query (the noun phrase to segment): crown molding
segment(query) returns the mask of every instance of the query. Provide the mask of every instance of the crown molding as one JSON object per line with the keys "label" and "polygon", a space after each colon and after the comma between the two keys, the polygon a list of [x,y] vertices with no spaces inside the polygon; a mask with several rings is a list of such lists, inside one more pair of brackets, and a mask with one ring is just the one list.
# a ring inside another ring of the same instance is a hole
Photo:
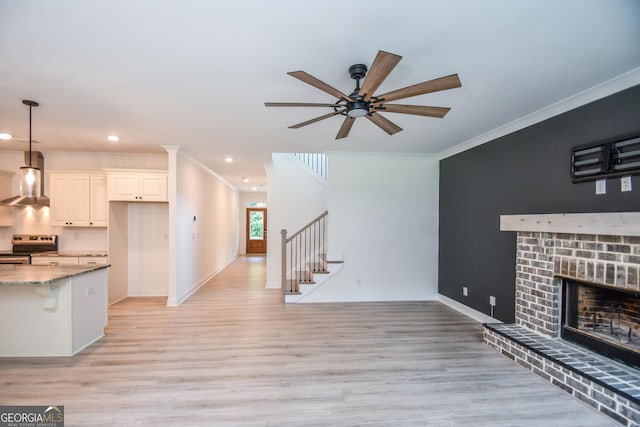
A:
{"label": "crown molding", "polygon": [[636,68],[628,72],[564,99],[539,110],[485,133],[463,142],[441,152],[437,155],[439,160],[442,160],[514,132],[597,100],[640,84],[640,68]]}

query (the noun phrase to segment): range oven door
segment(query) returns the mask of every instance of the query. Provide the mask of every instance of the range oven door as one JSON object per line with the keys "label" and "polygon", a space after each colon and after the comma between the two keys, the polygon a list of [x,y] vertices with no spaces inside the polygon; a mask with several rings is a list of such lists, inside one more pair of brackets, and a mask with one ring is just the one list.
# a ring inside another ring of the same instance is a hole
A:
{"label": "range oven door", "polygon": [[0,256],[0,265],[15,265],[30,264],[30,259],[29,255],[12,255],[10,256]]}

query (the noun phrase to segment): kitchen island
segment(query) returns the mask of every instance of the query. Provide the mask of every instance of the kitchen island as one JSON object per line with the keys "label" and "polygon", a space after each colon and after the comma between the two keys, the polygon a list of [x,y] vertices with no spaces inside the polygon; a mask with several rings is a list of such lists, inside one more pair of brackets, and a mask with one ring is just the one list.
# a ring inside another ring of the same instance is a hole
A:
{"label": "kitchen island", "polygon": [[107,265],[91,266],[45,266],[23,265],[0,265],[0,357],[71,356],[101,338],[107,323]]}

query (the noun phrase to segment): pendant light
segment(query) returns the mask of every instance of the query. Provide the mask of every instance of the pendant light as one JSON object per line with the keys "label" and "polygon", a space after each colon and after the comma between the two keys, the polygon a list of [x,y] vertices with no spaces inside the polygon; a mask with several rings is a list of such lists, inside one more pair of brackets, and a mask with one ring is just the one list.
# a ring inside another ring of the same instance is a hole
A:
{"label": "pendant light", "polygon": [[44,166],[44,159],[41,152],[32,152],[32,108],[39,106],[39,103],[31,100],[24,100],[21,102],[29,107],[29,151],[25,153],[25,166],[20,167],[20,188],[19,195],[0,201],[0,205],[17,206],[49,206],[49,198],[42,194],[44,184],[42,175]]}
{"label": "pendant light", "polygon": [[41,171],[39,168],[32,165],[32,108],[40,105],[37,102],[29,100],[23,100],[22,103],[29,106],[29,146],[28,165],[20,168],[20,195],[24,197],[41,197],[42,188],[41,187]]}

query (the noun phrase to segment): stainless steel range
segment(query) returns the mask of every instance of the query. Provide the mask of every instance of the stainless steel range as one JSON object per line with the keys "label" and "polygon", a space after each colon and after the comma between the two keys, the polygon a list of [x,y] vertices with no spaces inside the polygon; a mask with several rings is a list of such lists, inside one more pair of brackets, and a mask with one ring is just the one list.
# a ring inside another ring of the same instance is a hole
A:
{"label": "stainless steel range", "polygon": [[12,237],[12,251],[0,251],[0,264],[30,264],[30,254],[54,251],[58,250],[58,235],[37,235],[17,234]]}

